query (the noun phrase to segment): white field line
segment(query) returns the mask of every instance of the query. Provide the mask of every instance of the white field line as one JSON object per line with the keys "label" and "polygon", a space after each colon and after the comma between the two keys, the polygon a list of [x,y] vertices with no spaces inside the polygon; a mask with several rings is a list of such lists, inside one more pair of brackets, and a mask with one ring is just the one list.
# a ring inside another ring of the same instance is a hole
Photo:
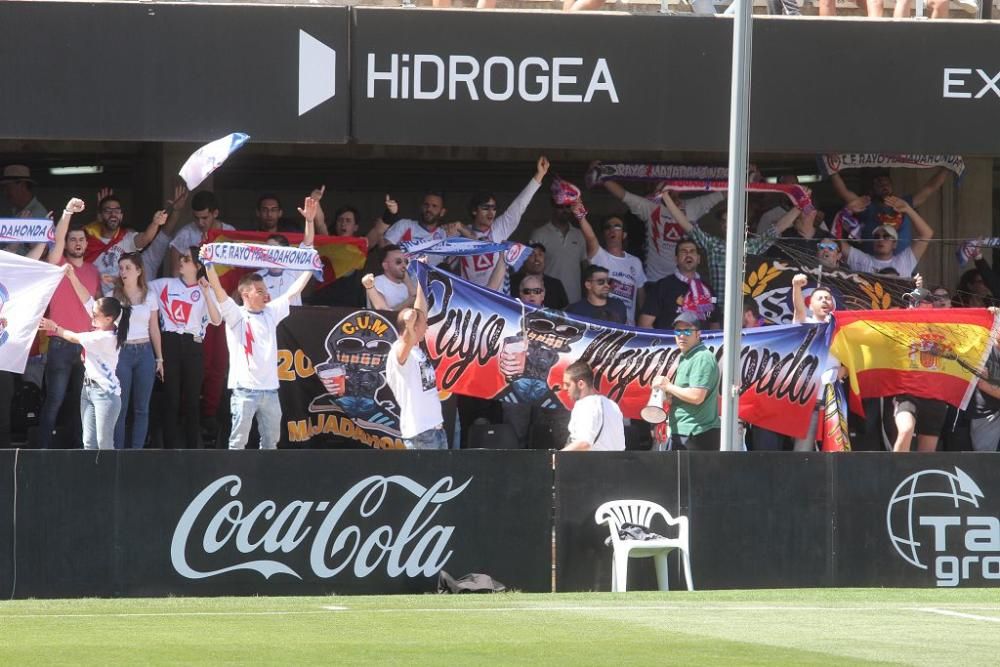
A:
{"label": "white field line", "polygon": [[[632,605],[580,606],[572,605],[457,608],[409,608],[375,609],[328,605],[312,610],[219,611],[130,612],[84,613],[46,613],[0,614],[0,619],[39,618],[103,618],[154,617],[290,616],[295,615],[316,615],[338,612],[399,614],[416,613],[432,614],[465,613],[583,612],[705,611],[736,612],[759,611],[786,612],[799,612],[804,611],[827,612],[850,611],[855,612],[872,611],[872,606],[809,606],[787,605],[686,605]],[[936,614],[966,619],[1000,623],[1000,617],[985,616],[938,608],[921,608],[901,606],[886,606],[887,611],[893,609]],[[958,608],[1000,612],[1000,605],[959,604]]]}
{"label": "white field line", "polygon": [[322,610],[288,610],[254,611],[213,612],[203,611],[153,612],[120,612],[98,613],[40,613],[18,614],[0,614],[0,618],[6,619],[33,618],[76,618],[129,617],[148,617],[223,616],[271,616],[294,615],[309,615],[324,614],[330,611],[342,611],[348,609],[344,607],[331,607],[323,607]]}
{"label": "white field line", "polygon": [[942,609],[932,608],[921,608],[918,611],[952,617],[981,621],[1000,623],[1000,617],[985,616],[974,614],[965,613]]}
{"label": "white field line", "polygon": [[[827,612],[848,611],[857,612],[873,610],[872,606],[804,606],[790,605],[784,606],[766,605],[657,605],[609,606],[547,606],[456,608],[383,608],[379,609],[335,607],[323,607],[330,611],[369,613],[463,613],[546,612],[556,611],[575,612],[685,611],[722,611],[726,612],[767,611],[790,612],[808,611]],[[898,609],[912,611],[928,611],[907,607],[887,607],[887,609]],[[993,605],[984,608],[990,611],[1000,611],[1000,607]],[[967,604],[961,608],[971,608]]]}

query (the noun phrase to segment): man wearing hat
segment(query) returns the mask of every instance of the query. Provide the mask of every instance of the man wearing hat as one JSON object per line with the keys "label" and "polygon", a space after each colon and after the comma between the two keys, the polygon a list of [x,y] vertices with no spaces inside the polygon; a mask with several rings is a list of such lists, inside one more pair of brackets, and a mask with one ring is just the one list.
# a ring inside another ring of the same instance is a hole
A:
{"label": "man wearing hat", "polygon": [[681,352],[673,382],[663,375],[654,378],[652,386],[663,390],[670,401],[669,417],[672,449],[682,449],[702,451],[718,451],[720,447],[720,433],[721,423],[718,410],[720,374],[715,356],[700,340],[701,320],[692,311],[684,311],[677,315],[673,323],[677,346]]}
{"label": "man wearing hat", "polygon": [[906,200],[888,195],[883,201],[911,220],[915,234],[909,246],[897,254],[896,250],[899,239],[899,233],[893,225],[885,224],[876,227],[873,233],[872,254],[865,253],[842,240],[841,247],[846,264],[853,272],[876,273],[889,268],[894,269],[901,276],[909,277],[913,274],[920,259],[926,251],[934,232],[928,224]]}
{"label": "man wearing hat", "polygon": [[48,215],[48,209],[34,196],[33,187],[36,183],[31,177],[30,168],[24,165],[9,165],[4,168],[0,182],[3,188],[4,196],[11,208],[8,212],[11,217],[24,217],[38,219],[45,219]]}

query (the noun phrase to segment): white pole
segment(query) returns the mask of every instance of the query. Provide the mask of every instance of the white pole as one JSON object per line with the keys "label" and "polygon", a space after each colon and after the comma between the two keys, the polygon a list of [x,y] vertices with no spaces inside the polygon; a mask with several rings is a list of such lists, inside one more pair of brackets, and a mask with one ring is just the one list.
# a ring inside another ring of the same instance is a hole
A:
{"label": "white pole", "polygon": [[753,0],[734,0],[739,5],[734,19],[733,36],[728,186],[724,328],[724,347],[722,375],[721,450],[728,451],[737,450],[739,389],[740,379],[739,371],[744,270],[744,257],[746,214],[746,191],[748,168],[752,17]]}

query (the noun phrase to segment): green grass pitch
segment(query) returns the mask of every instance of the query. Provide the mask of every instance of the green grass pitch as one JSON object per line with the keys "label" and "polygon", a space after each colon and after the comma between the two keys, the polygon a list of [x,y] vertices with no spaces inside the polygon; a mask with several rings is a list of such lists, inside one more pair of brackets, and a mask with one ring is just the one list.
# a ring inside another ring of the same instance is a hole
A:
{"label": "green grass pitch", "polygon": [[542,664],[839,665],[881,663],[913,665],[1000,665],[1000,593],[996,590],[792,590],[548,595],[532,594],[261,598],[182,598],[100,600],[10,601],[0,603],[0,665],[106,664],[205,664],[209,665],[392,664]]}

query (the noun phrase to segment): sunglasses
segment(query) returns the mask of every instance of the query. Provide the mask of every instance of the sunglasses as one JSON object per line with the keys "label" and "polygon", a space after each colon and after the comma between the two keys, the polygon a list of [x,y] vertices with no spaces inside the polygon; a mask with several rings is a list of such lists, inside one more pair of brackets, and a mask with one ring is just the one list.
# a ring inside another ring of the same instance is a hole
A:
{"label": "sunglasses", "polygon": [[520,291],[521,294],[532,295],[540,295],[544,293],[544,288],[522,288]]}
{"label": "sunglasses", "polygon": [[675,336],[691,336],[698,330],[691,328],[685,328],[683,329],[675,329]]}
{"label": "sunglasses", "polygon": [[820,242],[817,247],[821,250],[826,250],[833,251],[837,250],[838,246],[835,242]]}

